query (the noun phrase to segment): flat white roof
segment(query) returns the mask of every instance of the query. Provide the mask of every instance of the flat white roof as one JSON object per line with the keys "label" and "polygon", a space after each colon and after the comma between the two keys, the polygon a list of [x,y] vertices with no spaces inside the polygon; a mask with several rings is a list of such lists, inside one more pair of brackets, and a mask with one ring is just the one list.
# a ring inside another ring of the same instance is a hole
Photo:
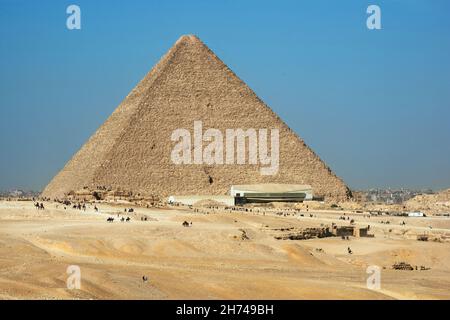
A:
{"label": "flat white roof", "polygon": [[312,191],[312,187],[310,185],[290,184],[280,184],[271,183],[267,184],[259,184],[237,185],[232,185],[231,190],[236,192],[237,190],[242,191],[260,193],[258,192],[265,193],[280,193],[299,192]]}

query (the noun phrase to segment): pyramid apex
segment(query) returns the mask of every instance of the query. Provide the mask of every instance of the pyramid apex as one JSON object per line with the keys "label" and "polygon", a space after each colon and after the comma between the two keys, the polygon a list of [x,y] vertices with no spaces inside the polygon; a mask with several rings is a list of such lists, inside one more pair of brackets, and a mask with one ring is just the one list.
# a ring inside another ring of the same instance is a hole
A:
{"label": "pyramid apex", "polygon": [[185,42],[191,43],[200,42],[201,44],[201,41],[198,36],[197,36],[193,34],[187,34],[183,35],[178,39],[176,43]]}

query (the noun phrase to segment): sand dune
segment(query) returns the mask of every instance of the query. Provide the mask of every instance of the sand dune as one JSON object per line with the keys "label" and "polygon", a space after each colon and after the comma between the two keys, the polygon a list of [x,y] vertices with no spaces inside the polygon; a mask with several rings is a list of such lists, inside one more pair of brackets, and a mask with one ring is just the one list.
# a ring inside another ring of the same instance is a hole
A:
{"label": "sand dune", "polygon": [[[186,209],[154,209],[136,208],[135,213],[125,214],[133,221],[106,223],[106,217],[124,215],[122,207],[100,204],[100,213],[96,213],[89,205],[86,212],[46,203],[46,210],[36,210],[30,202],[0,202],[0,299],[244,299],[450,299],[450,254],[448,242],[418,242],[414,237],[430,224],[440,227],[426,231],[441,236],[450,233],[450,218],[408,219],[407,226],[401,227],[395,217],[390,219],[392,225],[385,225],[356,214],[353,218],[361,225],[371,224],[376,238],[352,238],[348,242],[337,237],[306,240],[275,240],[273,228],[321,226],[338,220],[339,213],[314,213],[314,217],[277,216],[273,214],[212,212],[208,214],[195,213]],[[366,269],[370,264],[382,267],[382,290],[371,290],[366,287]],[[69,290],[66,286],[68,265],[78,265],[81,269],[81,290]],[[398,271],[390,268],[398,260],[432,269],[424,271]],[[151,221],[141,221],[138,217],[144,213]],[[180,225],[184,221],[192,222],[192,226],[187,228]],[[147,275],[150,281],[142,282],[142,275]],[[347,246],[352,248],[354,254],[348,255]],[[243,231],[249,239],[242,239]]]}

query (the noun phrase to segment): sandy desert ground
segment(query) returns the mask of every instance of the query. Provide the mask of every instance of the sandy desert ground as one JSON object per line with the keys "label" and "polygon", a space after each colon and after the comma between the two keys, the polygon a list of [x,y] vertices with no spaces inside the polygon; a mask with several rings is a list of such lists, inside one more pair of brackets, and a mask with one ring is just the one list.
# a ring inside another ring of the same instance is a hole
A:
{"label": "sandy desert ground", "polygon": [[[124,213],[125,205],[98,204],[99,213],[90,204],[85,212],[71,208],[64,209],[62,204],[45,202],[46,210],[36,210],[32,202],[18,201],[0,201],[0,299],[450,299],[450,242],[444,239],[450,235],[450,218],[440,217],[414,218],[376,217],[368,218],[365,214],[348,213],[361,227],[370,224],[374,238],[351,238],[347,241],[337,237],[306,240],[276,240],[274,236],[279,228],[331,225],[332,221],[340,225],[348,225],[347,221],[337,219],[344,213],[331,211],[309,212],[302,217],[299,213],[279,216],[273,212],[225,212],[221,210],[203,210],[199,212],[186,208],[151,209],[134,207],[135,213]],[[381,269],[381,290],[369,290],[366,285],[366,267],[377,264]],[[81,270],[81,289],[67,290],[66,281],[68,276],[66,272],[68,265],[78,265]],[[392,264],[402,261],[431,270],[392,270]],[[440,242],[416,240],[416,235],[424,232],[445,240]],[[117,214],[132,217],[130,222],[117,221]],[[184,220],[193,223],[189,228],[181,226]],[[107,217],[116,217],[113,223],[106,222]],[[353,255],[346,252],[350,245]],[[241,238],[244,230],[248,239]],[[141,279],[144,275],[149,279],[145,282]],[[391,224],[380,223],[389,220]],[[140,221],[145,216],[148,221]]]}

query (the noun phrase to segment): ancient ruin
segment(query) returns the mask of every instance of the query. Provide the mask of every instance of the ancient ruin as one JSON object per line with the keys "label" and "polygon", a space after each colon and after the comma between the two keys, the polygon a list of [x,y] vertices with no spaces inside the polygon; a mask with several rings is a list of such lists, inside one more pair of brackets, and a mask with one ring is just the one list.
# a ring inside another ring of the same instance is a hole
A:
{"label": "ancient ruin", "polygon": [[[130,93],[107,120],[83,146],[45,188],[41,196],[52,198],[61,198],[80,190],[95,192],[99,185],[111,191],[126,190],[134,194],[167,196],[175,194],[201,194],[226,195],[233,184],[282,183],[311,185],[315,195],[336,200],[345,200],[352,196],[350,190],[312,150],[240,79],[201,41],[196,36],[188,35],[180,38],[168,52]],[[170,159],[175,143],[170,137],[176,129],[191,127],[195,121],[201,121],[203,130],[214,128],[224,133],[228,129],[255,129],[279,130],[279,168],[274,175],[260,175],[261,169],[267,166],[260,163],[225,164],[175,164]]]}

